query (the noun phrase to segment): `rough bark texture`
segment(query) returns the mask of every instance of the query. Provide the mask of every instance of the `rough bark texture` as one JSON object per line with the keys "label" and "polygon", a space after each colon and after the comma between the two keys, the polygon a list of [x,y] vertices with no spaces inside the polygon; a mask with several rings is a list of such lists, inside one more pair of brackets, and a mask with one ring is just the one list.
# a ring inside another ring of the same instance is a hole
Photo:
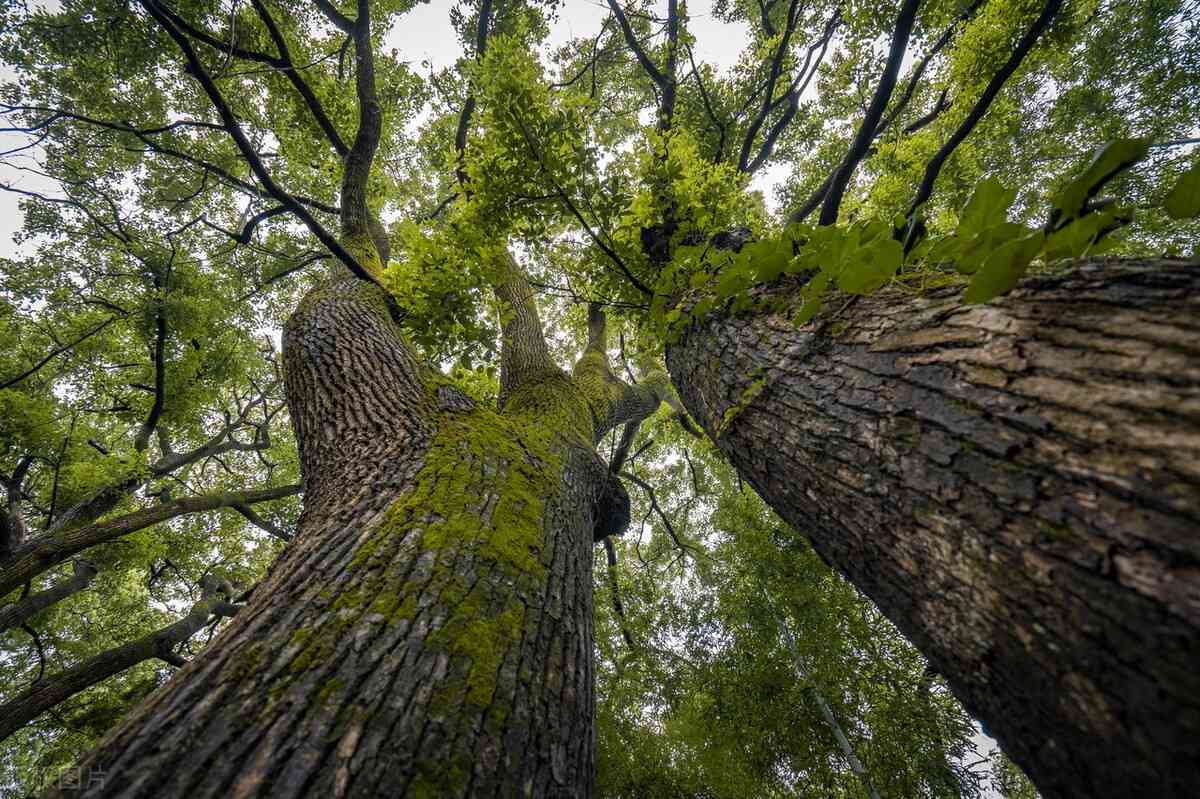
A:
{"label": "rough bark texture", "polygon": [[590,445],[592,430],[587,404],[561,371],[515,387],[502,415],[478,406],[419,366],[392,322],[379,290],[363,281],[339,280],[307,297],[284,330],[286,381],[305,483],[305,508],[293,541],[238,615],[207,650],[127,717],[81,766],[104,769],[106,786],[77,793],[120,797],[479,796],[588,797],[593,789],[593,707],[591,571],[595,501],[604,484],[604,471]]}
{"label": "rough bark texture", "polygon": [[[1095,259],[1065,275],[1030,277],[1012,294],[987,306],[963,306],[959,287],[928,291],[923,297],[881,291],[796,329],[786,318],[763,311],[738,318],[712,314],[668,350],[668,368],[686,406],[759,493],[858,586],[913,640],[1047,797],[1188,796],[1200,783],[1200,667],[1200,267],[1178,261]],[[765,291],[787,301],[794,286]]]}

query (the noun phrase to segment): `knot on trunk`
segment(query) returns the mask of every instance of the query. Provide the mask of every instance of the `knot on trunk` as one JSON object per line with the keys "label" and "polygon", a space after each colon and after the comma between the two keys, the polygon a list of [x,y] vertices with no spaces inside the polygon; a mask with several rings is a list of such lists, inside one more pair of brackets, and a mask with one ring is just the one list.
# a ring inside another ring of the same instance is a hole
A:
{"label": "knot on trunk", "polygon": [[617,477],[606,470],[604,482],[595,504],[593,538],[596,543],[610,536],[623,534],[630,524],[631,518],[630,498],[622,483]]}

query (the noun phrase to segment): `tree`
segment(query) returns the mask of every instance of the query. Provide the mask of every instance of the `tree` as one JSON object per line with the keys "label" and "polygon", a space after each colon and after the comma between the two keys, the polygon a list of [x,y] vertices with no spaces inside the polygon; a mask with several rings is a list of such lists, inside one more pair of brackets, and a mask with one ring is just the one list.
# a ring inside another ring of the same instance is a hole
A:
{"label": "tree", "polygon": [[[1062,183],[1044,232],[1011,222],[1003,184],[980,182],[960,220],[953,192],[933,193],[947,167],[972,184],[962,142],[983,141],[974,174],[1005,154],[985,119],[1014,81],[1058,53],[1043,40],[1068,41],[1106,11],[1044,3],[733,4],[724,13],[757,21],[756,60],[723,81],[693,58],[685,8],[668,2],[661,47],[652,42],[654,18],[611,1],[612,16],[589,46],[560,53],[563,80],[553,87],[530,52],[545,24],[536,6],[485,1],[455,16],[472,58],[437,88],[442,103],[414,145],[395,113],[419,105],[425,90],[401,61],[378,52],[392,7],[252,3],[218,15],[209,6],[142,0],[135,11],[116,3],[15,15],[4,58],[25,70],[5,99],[21,131],[37,136],[67,197],[33,196],[29,207],[67,209],[104,246],[140,263],[150,402],[116,411],[133,446],[120,474],[60,522],[72,534],[121,521],[103,518],[178,458],[166,433],[170,350],[186,341],[170,298],[217,273],[245,281],[248,256],[279,264],[253,279],[251,293],[324,260],[284,327],[283,373],[305,504],[290,545],[213,643],[125,720],[85,762],[111,775],[106,793],[178,792],[363,793],[589,794],[592,768],[591,543],[624,529],[630,500],[594,445],[621,424],[625,454],[641,420],[675,395],[653,360],[662,350],[685,406],[763,496],[912,638],[1050,796],[1103,788],[1112,795],[1194,782],[1186,747],[1198,721],[1186,659],[1197,626],[1188,586],[1195,483],[1183,460],[1146,459],[1157,440],[1190,441],[1192,274],[1178,262],[1158,261],[1031,278],[999,304],[964,311],[951,287],[905,293],[903,285],[953,281],[936,256],[947,254],[972,276],[968,298],[985,299],[1013,288],[1032,261],[1106,246],[1129,214],[1092,198],[1149,145],[1122,139],[1098,173]],[[746,179],[776,154],[805,146],[805,90],[819,74],[835,105],[859,93],[840,117],[854,123],[825,137],[785,232],[772,230],[761,207],[745,202]],[[533,290],[564,291],[591,300],[586,345],[570,376],[555,365]],[[1044,309],[1067,307],[1130,350],[1101,367],[1064,364],[1078,327],[1044,322]],[[609,361],[606,324],[613,312],[638,318],[639,383],[618,380]],[[1077,408],[1099,409],[1137,434],[1103,439],[1107,471],[1081,478],[1079,462],[1097,447]],[[266,400],[238,400],[264,416],[251,445],[232,437],[246,412],[193,452],[268,450]],[[6,380],[16,386],[102,330],[88,326]],[[925,169],[900,221],[886,188],[909,172],[914,152]],[[126,226],[120,195],[134,168],[149,176],[137,197],[148,218]],[[19,530],[30,458],[10,475],[8,530]],[[1141,134],[1175,142],[1188,122],[1183,112],[1146,120]],[[386,229],[381,206],[418,187],[417,212]],[[493,378],[476,362],[499,360],[496,409],[464,390]],[[1104,381],[1137,369],[1158,377],[1150,397]],[[1013,712],[1016,680],[1041,674],[1027,714]],[[930,48],[901,81],[905,53],[914,40]],[[1161,28],[1180,10],[1167,3],[1142,18]],[[245,493],[219,502],[261,522]],[[1151,353],[1129,330],[1170,343],[1170,355]],[[653,105],[653,131],[636,126],[637,102]],[[846,210],[884,216],[880,223],[847,222]],[[1140,234],[1164,242],[1162,215]],[[457,382],[428,366],[457,361]],[[1012,213],[1027,222],[1036,211],[1027,198]],[[848,301],[819,311],[834,286]],[[1090,493],[1070,506],[1049,492]],[[1102,759],[1082,730],[1103,738]],[[799,224],[819,207],[820,228]],[[49,520],[36,547],[56,539]]]}

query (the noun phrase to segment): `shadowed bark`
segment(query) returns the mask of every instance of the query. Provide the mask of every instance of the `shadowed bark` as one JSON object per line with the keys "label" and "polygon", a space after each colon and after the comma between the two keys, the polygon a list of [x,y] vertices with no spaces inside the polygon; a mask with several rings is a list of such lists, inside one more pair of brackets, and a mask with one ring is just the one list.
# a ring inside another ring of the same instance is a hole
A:
{"label": "shadowed bark", "polygon": [[[919,297],[886,290],[843,306],[798,329],[785,317],[761,312],[738,318],[712,314],[668,349],[668,368],[687,408],[769,504],[812,541],[817,551],[850,578],[913,640],[1047,797],[1184,796],[1200,782],[1194,744],[1200,734],[1200,673],[1196,668],[1200,612],[1200,268],[1180,261],[1093,259],[1066,275],[1028,277],[1014,293],[987,306],[963,306],[959,288],[934,289]],[[796,285],[766,289],[787,301]]]}

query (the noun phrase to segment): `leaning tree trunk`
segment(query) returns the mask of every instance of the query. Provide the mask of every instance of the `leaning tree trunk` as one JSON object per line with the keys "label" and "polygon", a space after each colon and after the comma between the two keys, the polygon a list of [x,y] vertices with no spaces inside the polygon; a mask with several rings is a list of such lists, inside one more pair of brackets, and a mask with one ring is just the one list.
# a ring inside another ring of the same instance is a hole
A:
{"label": "leaning tree trunk", "polygon": [[595,501],[605,488],[604,470],[591,448],[592,413],[562,371],[546,371],[512,393],[502,415],[478,406],[419,366],[391,320],[378,288],[347,278],[308,295],[284,332],[287,394],[300,448],[306,503],[296,537],[238,615],[212,645],[124,720],[80,766],[104,772],[105,785],[78,793],[117,797],[482,796],[591,796],[594,747],[591,572]]}
{"label": "leaning tree trunk", "polygon": [[[800,329],[772,312],[708,316],[668,350],[668,368],[686,406],[764,499],[871,598],[908,635],[1047,797],[1189,796],[1200,783],[1200,354],[1200,266],[1170,260],[1126,261],[1096,259],[1066,275],[1031,277],[1010,295],[987,306],[962,306],[957,289],[932,290],[921,296],[887,291],[844,304]],[[776,286],[766,292],[786,300],[797,287]]]}

